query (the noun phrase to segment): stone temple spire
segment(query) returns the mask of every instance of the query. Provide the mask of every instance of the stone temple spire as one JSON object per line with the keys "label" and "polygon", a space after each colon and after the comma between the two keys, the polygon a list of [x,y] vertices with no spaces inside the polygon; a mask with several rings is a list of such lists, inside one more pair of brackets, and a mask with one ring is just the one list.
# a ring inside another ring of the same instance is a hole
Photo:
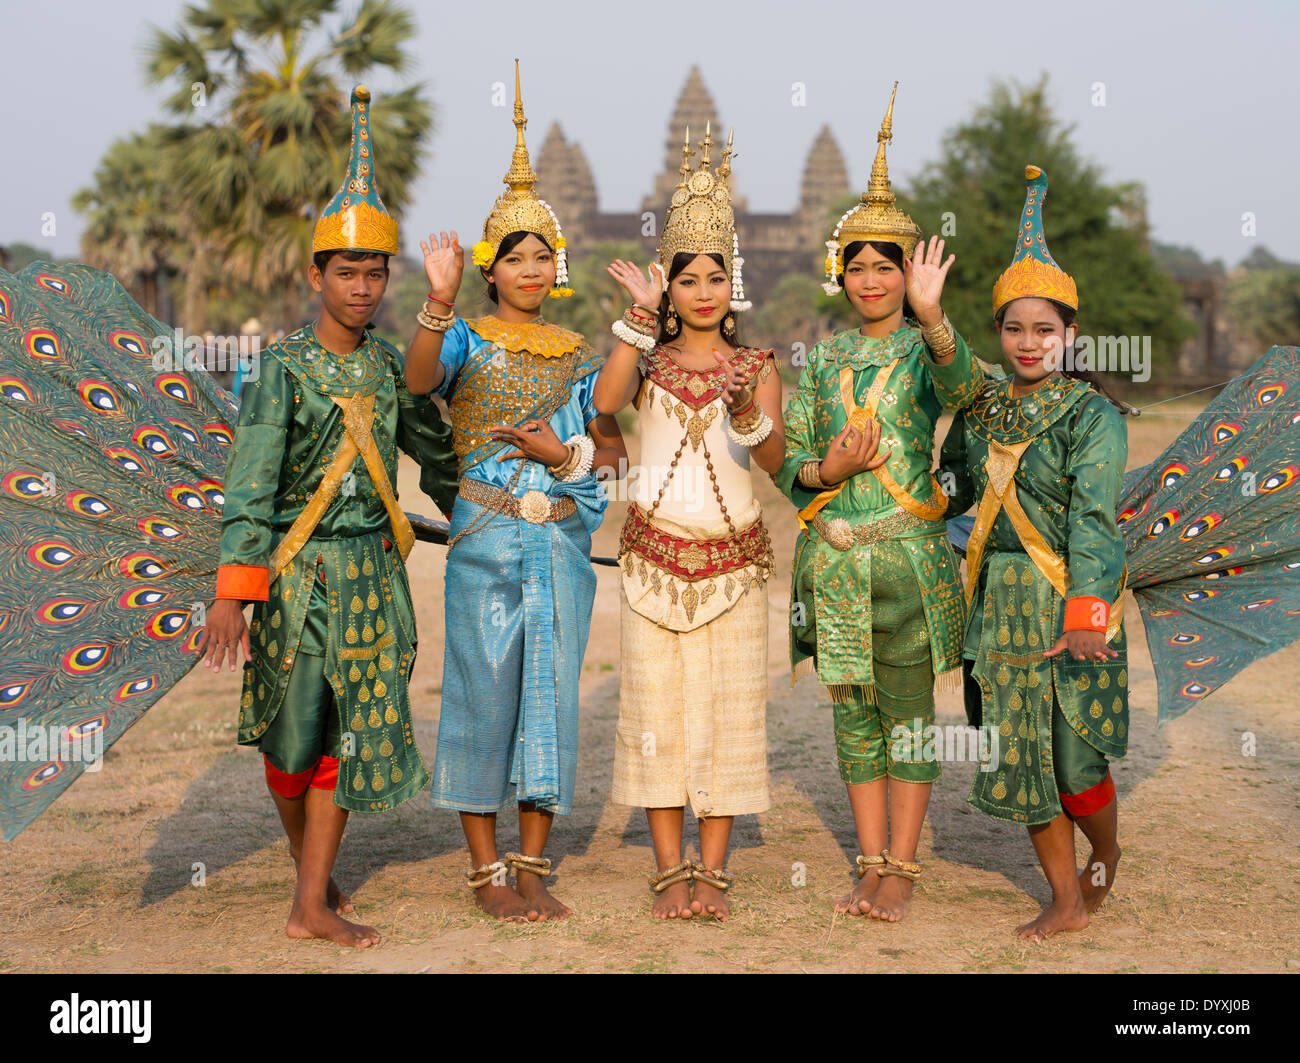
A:
{"label": "stone temple spire", "polygon": [[559,123],[552,123],[539,153],[536,168],[538,172],[537,190],[539,197],[548,202],[564,223],[566,240],[570,247],[580,246],[584,241],[586,222],[598,212],[597,194],[593,174],[581,148],[576,142],[567,142]]}
{"label": "stone temple spire", "polygon": [[715,136],[725,136],[713,99],[705,85],[698,67],[692,66],[681,91],[667,129],[663,168],[656,178],[653,190],[642,206],[645,210],[664,211],[680,178],[682,138],[688,125],[694,142],[703,138],[706,127],[710,123]]}
{"label": "stone temple spire", "polygon": [[796,213],[797,225],[804,234],[802,239],[811,246],[821,244],[834,221],[830,214],[834,207],[850,197],[853,191],[843,153],[829,127],[823,124],[807,156],[802,179],[800,201]]}

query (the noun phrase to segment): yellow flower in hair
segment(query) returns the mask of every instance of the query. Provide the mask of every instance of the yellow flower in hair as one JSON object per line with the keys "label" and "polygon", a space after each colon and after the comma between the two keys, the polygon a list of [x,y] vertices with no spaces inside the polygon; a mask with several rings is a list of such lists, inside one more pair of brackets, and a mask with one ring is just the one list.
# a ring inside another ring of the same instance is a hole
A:
{"label": "yellow flower in hair", "polygon": [[566,248],[567,244],[564,238],[561,236],[555,240],[555,250],[562,250]]}
{"label": "yellow flower in hair", "polygon": [[494,258],[494,248],[486,241],[480,241],[473,246],[472,253],[472,259],[473,263],[481,268],[487,268],[491,266]]}
{"label": "yellow flower in hair", "polygon": [[574,289],[566,287],[552,288],[548,294],[550,298],[567,298],[574,295]]}

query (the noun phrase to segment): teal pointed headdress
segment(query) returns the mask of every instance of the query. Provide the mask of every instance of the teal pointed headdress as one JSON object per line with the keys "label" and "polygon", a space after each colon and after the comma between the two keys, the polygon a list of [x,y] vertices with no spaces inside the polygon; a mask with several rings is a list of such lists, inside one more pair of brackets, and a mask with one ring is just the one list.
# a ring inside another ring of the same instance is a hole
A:
{"label": "teal pointed headdress", "polygon": [[1038,166],[1030,165],[1025,168],[1028,189],[1012,263],[997,280],[993,290],[994,314],[1012,300],[1025,297],[1045,298],[1065,305],[1077,311],[1078,299],[1076,282],[1058,266],[1047,249],[1042,221],[1042,210],[1048,187],[1047,176]]}
{"label": "teal pointed headdress", "polygon": [[351,95],[352,130],[351,151],[348,173],[344,183],[321,214],[314,231],[312,251],[351,250],[390,255],[398,252],[398,225],[380,199],[374,180],[369,117],[370,92],[365,85],[357,85]]}

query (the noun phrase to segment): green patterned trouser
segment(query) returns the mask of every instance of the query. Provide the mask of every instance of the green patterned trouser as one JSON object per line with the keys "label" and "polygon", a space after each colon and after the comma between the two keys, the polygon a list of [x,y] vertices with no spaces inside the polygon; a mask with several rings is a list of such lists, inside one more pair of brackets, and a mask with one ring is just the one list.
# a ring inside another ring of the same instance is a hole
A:
{"label": "green patterned trouser", "polygon": [[933,666],[920,589],[901,545],[893,540],[873,547],[871,650],[875,687],[843,684],[832,689],[835,733],[840,776],[847,783],[869,783],[886,776],[904,781],[922,783],[934,782],[941,774],[934,743],[924,742],[924,729],[934,723]]}

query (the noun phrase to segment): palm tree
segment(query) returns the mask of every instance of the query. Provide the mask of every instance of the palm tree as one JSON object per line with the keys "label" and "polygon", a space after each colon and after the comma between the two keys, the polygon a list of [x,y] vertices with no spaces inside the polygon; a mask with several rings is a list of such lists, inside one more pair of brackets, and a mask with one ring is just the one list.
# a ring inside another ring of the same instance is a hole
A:
{"label": "palm tree", "polygon": [[[191,121],[175,128],[159,167],[193,217],[197,252],[188,260],[186,312],[200,309],[199,290],[240,286],[283,296],[286,303],[267,314],[295,328],[305,288],[303,277],[316,215],[344,179],[350,131],[348,96],[351,83],[384,68],[401,75],[409,65],[403,45],[416,29],[410,12],[389,0],[365,0],[351,20],[334,19],[339,0],[211,0],[188,8],[174,34],[156,28],[146,48],[146,69],[152,81],[177,85],[166,106]],[[401,212],[422,159],[421,144],[433,126],[433,109],[417,85],[377,97],[370,113],[379,188],[390,211]],[[204,324],[186,316],[191,329]]]}
{"label": "palm tree", "polygon": [[77,192],[72,201],[74,208],[88,215],[88,224],[82,238],[83,261],[117,275],[150,314],[162,318],[170,317],[170,301],[166,298],[165,280],[187,257],[182,237],[185,216],[175,192],[159,174],[157,160],[165,149],[168,133],[167,128],[154,124],[144,133],[113,141],[95,171],[94,184]]}

